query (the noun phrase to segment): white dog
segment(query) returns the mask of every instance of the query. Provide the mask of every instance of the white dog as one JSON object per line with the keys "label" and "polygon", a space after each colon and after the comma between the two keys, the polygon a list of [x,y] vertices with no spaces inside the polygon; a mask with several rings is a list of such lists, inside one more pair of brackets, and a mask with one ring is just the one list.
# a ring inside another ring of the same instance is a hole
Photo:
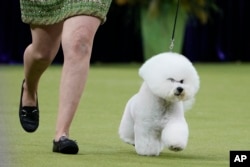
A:
{"label": "white dog", "polygon": [[199,89],[200,80],[197,72],[190,61],[185,57],[177,53],[167,52],[154,56],[145,62],[139,70],[139,74],[144,81],[138,93],[136,94],[128,101],[120,124],[119,131],[120,138],[127,143],[135,146],[135,150],[139,155],[158,156],[165,146],[171,150],[176,151],[183,150],[187,144],[189,132],[187,123],[184,116],[184,111],[187,110],[187,107],[191,108],[195,95]]}

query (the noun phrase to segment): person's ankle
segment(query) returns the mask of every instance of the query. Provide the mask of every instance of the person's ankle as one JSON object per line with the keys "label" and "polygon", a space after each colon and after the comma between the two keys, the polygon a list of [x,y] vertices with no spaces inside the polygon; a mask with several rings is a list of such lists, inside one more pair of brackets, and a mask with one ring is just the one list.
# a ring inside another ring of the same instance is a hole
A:
{"label": "person's ankle", "polygon": [[56,135],[54,139],[55,142],[57,142],[61,139],[60,138],[64,136],[64,137],[68,138],[68,134],[67,136],[66,133],[62,133],[57,135]]}

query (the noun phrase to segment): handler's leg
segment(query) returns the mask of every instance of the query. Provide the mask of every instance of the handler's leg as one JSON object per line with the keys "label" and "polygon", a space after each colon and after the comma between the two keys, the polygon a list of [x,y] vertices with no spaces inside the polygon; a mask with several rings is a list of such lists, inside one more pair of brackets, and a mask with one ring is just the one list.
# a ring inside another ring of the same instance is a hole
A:
{"label": "handler's leg", "polygon": [[20,122],[23,128],[27,132],[34,132],[38,128],[39,124],[39,112],[37,96],[38,83],[41,76],[46,69],[51,63],[55,56],[58,50],[60,43],[62,27],[62,23],[49,26],[31,26],[32,39],[32,43],[26,48],[24,55],[24,71],[25,75],[21,90],[21,96],[19,110],[19,114]]}
{"label": "handler's leg", "polygon": [[60,44],[62,27],[62,23],[61,23],[49,26],[35,27],[34,25],[31,29],[32,37],[32,42],[26,49],[24,55],[24,66],[25,78],[25,82],[23,86],[24,88],[22,100],[22,105],[25,106],[35,106],[36,104],[36,94],[38,86],[38,83],[41,76],[46,69],[51,63],[55,56],[59,48]]}
{"label": "handler's leg", "polygon": [[96,32],[100,24],[100,20],[94,17],[88,16],[78,16],[67,19],[64,23],[63,31],[62,36],[62,44],[64,55],[64,62],[61,79],[60,88],[60,92],[58,114],[56,128],[55,141],[59,140],[61,136],[69,137],[69,129],[81,97],[86,81],[88,73],[90,60],[93,41]]}

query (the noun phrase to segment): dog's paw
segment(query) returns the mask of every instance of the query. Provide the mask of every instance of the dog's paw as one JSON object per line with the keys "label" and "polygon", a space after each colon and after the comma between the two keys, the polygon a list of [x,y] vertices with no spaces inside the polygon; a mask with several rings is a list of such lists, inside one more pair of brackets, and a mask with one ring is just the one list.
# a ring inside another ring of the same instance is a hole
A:
{"label": "dog's paw", "polygon": [[127,144],[131,145],[135,147],[135,144],[132,142],[124,142]]}
{"label": "dog's paw", "polygon": [[121,138],[123,141],[124,142],[130,145],[135,146],[134,140],[127,138]]}
{"label": "dog's paw", "polygon": [[160,150],[150,149],[139,150],[138,147],[137,149],[135,145],[135,147],[136,151],[138,155],[145,156],[159,156],[160,152]]}
{"label": "dog's paw", "polygon": [[177,145],[172,145],[168,147],[169,150],[177,152],[177,151],[181,151],[185,148],[183,147],[181,147]]}
{"label": "dog's paw", "polygon": [[[136,143],[135,144],[135,149],[137,153],[137,154],[145,156],[159,156],[159,155],[163,148],[163,146],[159,141],[155,141],[152,143],[151,143],[145,142],[147,143],[140,141],[142,142]],[[152,140],[150,141],[152,142]]]}
{"label": "dog's paw", "polygon": [[182,140],[184,139],[180,140],[176,139],[177,140],[168,141],[168,143],[166,145],[167,148],[172,151],[177,151],[175,152],[180,151],[181,151],[185,149],[187,145],[187,140]]}

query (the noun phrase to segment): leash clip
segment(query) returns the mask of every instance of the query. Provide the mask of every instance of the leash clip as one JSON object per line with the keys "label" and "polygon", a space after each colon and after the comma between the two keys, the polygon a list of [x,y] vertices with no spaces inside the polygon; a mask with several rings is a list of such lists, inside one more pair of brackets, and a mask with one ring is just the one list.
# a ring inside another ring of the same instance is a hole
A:
{"label": "leash clip", "polygon": [[174,39],[171,39],[171,42],[169,47],[170,51],[171,53],[174,47]]}
{"label": "leash clip", "polygon": [[174,22],[173,30],[172,34],[171,43],[169,47],[170,51],[171,52],[172,52],[174,45],[174,38],[175,32],[176,24],[178,13],[179,8],[180,4],[180,0],[178,0],[177,5],[175,17]]}

